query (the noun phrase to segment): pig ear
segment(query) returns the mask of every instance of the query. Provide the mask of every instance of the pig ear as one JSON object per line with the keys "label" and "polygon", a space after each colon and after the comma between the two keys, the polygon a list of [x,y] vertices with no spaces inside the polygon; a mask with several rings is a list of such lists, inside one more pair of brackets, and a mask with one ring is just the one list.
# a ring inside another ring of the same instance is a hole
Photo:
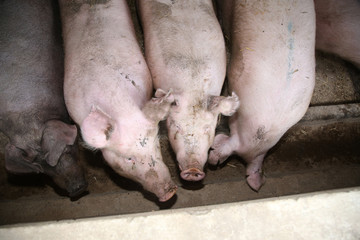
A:
{"label": "pig ear", "polygon": [[93,106],[89,115],[85,119],[80,126],[82,134],[84,141],[92,147],[97,148],[102,148],[106,146],[113,132],[115,123],[110,116],[97,107]]}
{"label": "pig ear", "polygon": [[46,162],[52,167],[56,166],[59,160],[67,145],[73,145],[75,141],[77,134],[77,129],[75,125],[69,125],[61,121],[57,120],[51,120],[46,122],[44,131],[43,132],[42,141],[41,146],[42,144],[42,148],[46,153]]}
{"label": "pig ear", "polygon": [[33,173],[38,173],[43,172],[43,171],[42,167],[38,164],[30,161],[24,156],[25,153],[26,152],[9,143],[5,147],[5,166],[6,170],[12,173],[20,174]]}
{"label": "pig ear", "polygon": [[166,92],[161,89],[157,89],[155,93],[155,97],[153,98],[148,102],[146,104],[142,110],[146,117],[150,120],[156,123],[157,123],[162,120],[166,119],[169,113],[171,105],[174,101],[174,97],[172,93],[172,89],[167,92]]}
{"label": "pig ear", "polygon": [[214,113],[215,114],[221,114],[226,116],[230,116],[234,114],[239,107],[240,106],[240,102],[236,94],[233,92],[231,96],[226,97],[222,96],[210,96],[208,100],[208,110]]}

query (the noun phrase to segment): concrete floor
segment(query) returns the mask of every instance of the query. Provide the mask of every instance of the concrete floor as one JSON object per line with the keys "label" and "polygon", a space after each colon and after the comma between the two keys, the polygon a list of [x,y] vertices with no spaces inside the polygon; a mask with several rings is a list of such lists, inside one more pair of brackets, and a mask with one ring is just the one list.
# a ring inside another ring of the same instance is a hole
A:
{"label": "concrete floor", "polygon": [[46,222],[35,224],[26,224],[0,227],[0,239],[4,240],[17,239],[39,240],[44,239],[62,240],[71,239],[85,239],[89,240],[96,239],[128,239],[169,239],[173,240],[180,239],[249,239],[269,239],[283,240],[292,239],[323,239],[336,240],[340,239],[355,240],[360,239],[360,187],[356,188],[310,194],[297,195],[243,202],[154,212],[107,217],[103,217],[55,222]]}

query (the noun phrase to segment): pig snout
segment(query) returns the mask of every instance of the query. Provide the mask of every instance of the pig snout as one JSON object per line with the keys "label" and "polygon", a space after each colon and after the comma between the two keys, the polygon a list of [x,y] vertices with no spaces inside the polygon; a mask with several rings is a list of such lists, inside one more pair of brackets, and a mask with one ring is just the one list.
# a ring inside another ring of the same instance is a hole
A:
{"label": "pig snout", "polygon": [[66,190],[69,196],[70,197],[74,197],[78,196],[87,190],[88,184],[84,176],[80,176],[69,178],[66,176],[62,176],[58,175],[53,177],[54,182],[60,187]]}
{"label": "pig snout", "polygon": [[[68,193],[69,197],[74,198],[72,197],[76,197],[80,195],[87,190],[88,184],[85,179],[86,178],[81,178],[75,179],[69,179],[67,182],[66,180],[64,188]],[[60,185],[59,182],[58,183],[55,177],[54,180],[58,185]]]}
{"label": "pig snout", "polygon": [[160,202],[164,202],[167,201],[174,196],[178,188],[177,186],[171,179],[165,182],[163,181],[161,182],[157,181],[155,182],[148,179],[146,182],[143,182],[141,183],[146,190],[155,194]]}
{"label": "pig snout", "polygon": [[181,178],[187,181],[198,181],[202,180],[205,176],[205,174],[202,169],[203,169],[203,166],[197,161],[196,161],[189,164],[185,167],[182,167],[181,164],[179,165],[181,172],[180,174]]}
{"label": "pig snout", "polygon": [[73,157],[72,154],[66,153],[61,156],[61,157],[58,163],[55,167],[49,167],[49,169],[45,169],[45,173],[49,174],[53,179],[56,184],[67,191],[70,197],[74,197],[78,196],[82,193],[87,190],[88,184],[86,180],[84,172],[82,168],[78,163]]}
{"label": "pig snout", "polygon": [[164,188],[164,192],[157,194],[156,194],[160,202],[164,202],[167,201],[174,196],[176,192],[178,187],[172,182],[166,185],[168,185],[168,186]]}
{"label": "pig snout", "polygon": [[198,181],[202,180],[205,176],[205,173],[199,169],[197,168],[190,168],[181,172],[180,174],[182,178],[183,179],[189,181]]}
{"label": "pig snout", "polygon": [[70,178],[66,185],[66,189],[70,197],[76,197],[80,195],[87,190],[88,186],[88,184],[84,176],[85,175],[77,175],[77,177]]}
{"label": "pig snout", "polygon": [[167,168],[163,167],[166,165],[160,164],[163,168],[155,170],[151,168],[147,173],[145,176],[145,179],[142,183],[145,189],[155,194],[158,198],[160,202],[164,202],[170,199],[176,193],[177,189],[177,185],[173,182],[171,178],[170,173]]}
{"label": "pig snout", "polygon": [[73,185],[75,184],[70,184],[68,188],[67,189],[68,193],[71,198],[79,196],[81,194],[87,190],[88,185],[85,181],[79,184]]}

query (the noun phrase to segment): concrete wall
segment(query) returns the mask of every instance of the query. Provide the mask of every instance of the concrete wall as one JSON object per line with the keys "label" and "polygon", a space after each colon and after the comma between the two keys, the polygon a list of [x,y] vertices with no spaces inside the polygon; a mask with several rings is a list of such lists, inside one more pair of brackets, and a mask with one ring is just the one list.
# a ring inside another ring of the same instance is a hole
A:
{"label": "concrete wall", "polygon": [[208,240],[215,239],[274,239],[278,240],[287,239],[332,239],[336,240],[343,239],[360,239],[360,187],[354,188],[274,198],[251,201],[172,210],[168,210],[136,214],[51,222],[28,224],[9,225],[0,227],[0,239],[26,239],[33,240],[50,239],[54,240],[77,239],[84,239],[88,240],[97,239],[137,239],[204,239]]}

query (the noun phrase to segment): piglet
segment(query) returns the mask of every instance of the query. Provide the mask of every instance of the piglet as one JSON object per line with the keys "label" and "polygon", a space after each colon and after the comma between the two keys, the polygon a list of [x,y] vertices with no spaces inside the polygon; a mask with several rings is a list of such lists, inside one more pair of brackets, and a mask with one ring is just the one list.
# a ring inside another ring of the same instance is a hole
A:
{"label": "piglet", "polygon": [[356,0],[344,0],[340,1],[332,0],[315,0],[316,22],[316,49],[336,54],[345,59],[352,62],[360,69],[360,1]]}
{"label": "piglet", "polygon": [[314,4],[312,0],[302,0],[280,1],[275,0],[263,1],[222,1],[218,0],[225,34],[229,37],[231,56],[227,74],[230,90],[238,95],[242,105],[234,115],[229,118],[230,136],[220,134],[216,135],[209,157],[209,163],[213,164],[222,163],[232,154],[237,154],[247,162],[246,174],[248,183],[252,189],[258,190],[265,181],[262,171],[262,164],[264,157],[270,148],[274,146],[285,132],[302,118],[310,103],[315,81],[315,19]]}
{"label": "piglet", "polygon": [[[74,1],[60,0],[61,15],[65,48],[65,79],[64,88],[66,105],[71,116],[80,127],[83,139],[90,149],[100,149],[106,162],[119,174],[139,182],[147,190],[155,194],[162,201],[167,201],[175,194],[177,187],[172,180],[168,169],[162,160],[158,135],[158,123],[167,117],[171,104],[174,100],[173,96],[170,91],[158,97],[151,99],[153,89],[151,76],[137,41],[129,10],[125,0],[93,1],[82,0]],[[157,90],[156,97],[160,91],[163,94],[163,90]]]}
{"label": "piglet", "polygon": [[83,170],[76,158],[77,149],[76,145],[77,129],[75,125],[71,125],[64,101],[63,94],[63,56],[60,27],[59,17],[55,9],[56,1],[42,0],[6,0],[0,2],[0,106],[0,130],[10,139],[5,149],[5,166],[8,171],[14,173],[43,173],[51,176],[57,185],[67,190],[71,197],[81,193],[88,187],[85,179]]}
{"label": "piglet", "polygon": [[215,14],[212,1],[208,0],[193,1],[181,0],[174,1],[170,0],[152,1],[138,0],[138,6],[144,33],[146,59],[153,78],[154,86],[168,91],[172,89],[175,100],[167,120],[167,125],[169,140],[177,158],[182,178],[189,181],[198,181],[206,177],[203,169],[208,157],[208,151],[213,142],[218,115],[222,114],[228,116],[232,115],[240,105],[236,94],[228,97],[219,96],[223,85],[226,71],[226,54],[223,34]]}

